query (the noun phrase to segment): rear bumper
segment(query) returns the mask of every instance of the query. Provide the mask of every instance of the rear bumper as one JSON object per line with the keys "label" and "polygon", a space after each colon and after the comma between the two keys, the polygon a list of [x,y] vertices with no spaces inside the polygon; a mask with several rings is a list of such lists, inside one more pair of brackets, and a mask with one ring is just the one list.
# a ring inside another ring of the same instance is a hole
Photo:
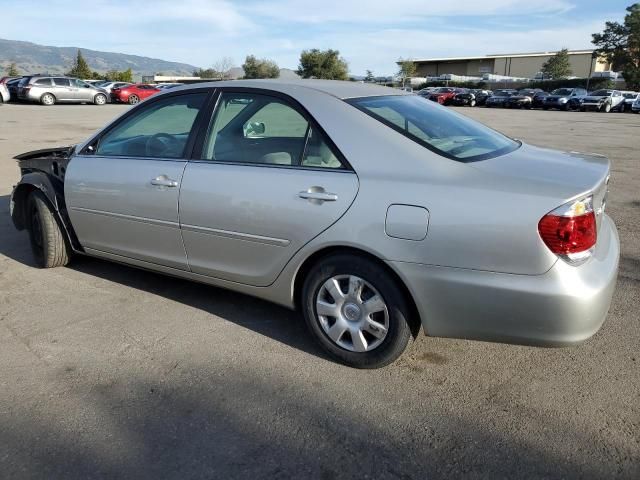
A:
{"label": "rear bumper", "polygon": [[550,346],[562,346],[581,342],[595,334],[604,323],[616,284],[619,255],[619,240],[616,228],[611,219],[604,214],[599,234],[598,241],[593,257],[583,265],[574,267],[559,259],[549,271],[541,275],[516,275],[397,262],[389,262],[406,283],[416,302],[426,333],[431,336],[449,337]]}

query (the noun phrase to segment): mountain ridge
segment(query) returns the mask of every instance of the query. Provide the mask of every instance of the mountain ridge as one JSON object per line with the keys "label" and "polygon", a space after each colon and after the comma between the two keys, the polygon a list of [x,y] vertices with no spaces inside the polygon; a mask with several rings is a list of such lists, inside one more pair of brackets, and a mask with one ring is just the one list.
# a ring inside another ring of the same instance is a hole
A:
{"label": "mountain ridge", "polygon": [[107,52],[77,47],[59,47],[42,45],[25,41],[0,39],[0,76],[5,73],[7,68],[11,63],[15,63],[21,74],[34,73],[43,73],[60,74],[69,71],[79,49],[91,69],[104,74],[109,70],[125,70],[131,67],[134,76],[151,75],[159,73],[170,75],[191,75],[198,67],[189,64],[164,60],[150,57],[113,52]]}

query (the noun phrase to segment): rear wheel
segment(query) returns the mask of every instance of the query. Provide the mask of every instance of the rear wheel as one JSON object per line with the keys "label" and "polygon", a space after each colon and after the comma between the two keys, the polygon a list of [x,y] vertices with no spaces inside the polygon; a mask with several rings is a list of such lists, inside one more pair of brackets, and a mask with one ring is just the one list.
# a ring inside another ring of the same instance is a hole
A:
{"label": "rear wheel", "polygon": [[54,95],[50,93],[46,93],[41,96],[40,101],[41,104],[46,106],[50,106],[55,104],[56,100]]}
{"label": "rear wheel", "polygon": [[68,264],[71,252],[65,240],[64,235],[46,198],[42,192],[36,190],[29,195],[27,202],[28,228],[31,246],[37,265],[42,268],[49,268],[61,266]]}
{"label": "rear wheel", "polygon": [[132,105],[139,103],[140,100],[138,96],[134,94],[128,97],[128,103]]}
{"label": "rear wheel", "polygon": [[106,104],[107,99],[105,94],[97,94],[94,98],[94,104],[98,105],[102,105]]}
{"label": "rear wheel", "polygon": [[336,254],[325,258],[313,267],[305,279],[302,292],[302,307],[305,320],[310,331],[322,347],[333,357],[344,364],[358,368],[378,368],[389,364],[400,356],[407,346],[411,333],[408,322],[410,311],[402,291],[384,268],[372,261],[351,254]]}

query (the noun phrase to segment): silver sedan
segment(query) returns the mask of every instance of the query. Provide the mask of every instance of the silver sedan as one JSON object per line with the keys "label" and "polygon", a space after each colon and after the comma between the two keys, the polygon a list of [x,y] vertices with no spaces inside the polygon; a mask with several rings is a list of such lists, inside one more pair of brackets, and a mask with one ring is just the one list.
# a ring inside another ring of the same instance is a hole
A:
{"label": "silver sedan", "polygon": [[545,345],[568,345],[588,339],[603,325],[611,300],[618,266],[619,242],[615,225],[605,212],[610,165],[606,157],[537,148],[512,139],[419,96],[388,88],[345,82],[304,80],[300,81],[234,81],[175,88],[153,97],[127,112],[80,145],[27,153],[17,157],[24,176],[12,194],[11,213],[17,229],[28,229],[35,258],[44,268],[65,265],[74,254],[95,256],[254,295],[300,311],[317,342],[337,360],[359,368],[381,367],[395,360],[421,328],[427,335]]}

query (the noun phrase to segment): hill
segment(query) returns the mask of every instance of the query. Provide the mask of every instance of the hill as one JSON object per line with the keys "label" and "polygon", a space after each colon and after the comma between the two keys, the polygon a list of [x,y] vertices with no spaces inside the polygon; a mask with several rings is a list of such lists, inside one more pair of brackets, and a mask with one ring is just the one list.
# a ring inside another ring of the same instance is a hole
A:
{"label": "hill", "polygon": [[[5,69],[10,63],[15,62],[21,74],[32,73],[47,73],[58,74],[68,71],[77,53],[78,47],[57,47],[40,45],[28,42],[0,39],[0,76],[5,73]],[[140,56],[118,53],[97,51],[81,48],[82,53],[91,69],[100,72],[105,72],[109,70],[124,70],[131,68],[135,76],[150,75],[160,72],[167,75],[190,75],[197,67],[187,64]]]}

